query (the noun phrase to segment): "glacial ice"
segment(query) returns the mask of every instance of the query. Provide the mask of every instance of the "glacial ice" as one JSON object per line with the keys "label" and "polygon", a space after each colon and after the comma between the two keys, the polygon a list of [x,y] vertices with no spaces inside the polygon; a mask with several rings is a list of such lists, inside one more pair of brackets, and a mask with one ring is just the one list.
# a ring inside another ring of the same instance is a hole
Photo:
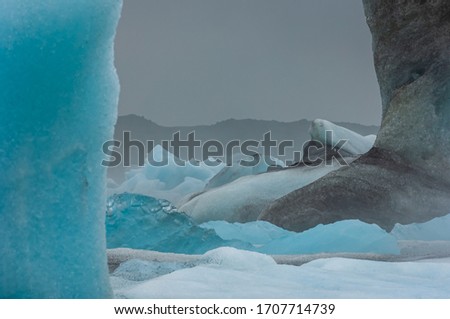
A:
{"label": "glacial ice", "polygon": [[450,241],[450,214],[442,217],[435,218],[425,223],[417,223],[405,225],[397,224],[395,226],[391,232],[391,234],[399,240],[411,240],[434,241]]}
{"label": "glacial ice", "polygon": [[195,196],[179,207],[179,210],[186,213],[199,223],[216,220],[223,220],[231,222],[246,222],[256,220],[263,209],[273,201],[297,189],[302,187],[335,170],[341,167],[339,163],[333,162],[332,164],[318,167],[301,167],[286,169],[242,177],[230,183],[209,190]]}
{"label": "glacial ice", "polygon": [[298,233],[287,231],[269,223],[260,221],[243,224],[233,224],[223,221],[218,221],[197,225],[186,215],[177,211],[169,202],[142,195],[125,193],[111,196],[108,200],[108,204],[106,224],[108,248],[127,248],[152,250],[163,252],[194,254],[204,253],[212,249],[225,246],[275,255],[306,254],[336,252],[350,252],[395,254],[399,252],[396,239],[377,226],[363,223],[359,221],[344,221],[329,225],[320,225],[313,229],[302,233]]}
{"label": "glacial ice", "polygon": [[213,166],[209,163],[201,162],[194,164],[190,162],[182,162],[186,165],[181,166],[182,161],[166,150],[160,145],[156,145],[148,156],[155,163],[162,163],[166,161],[167,165],[157,166],[147,162],[145,166],[130,170],[126,176],[126,180],[119,186],[108,189],[110,194],[118,194],[127,192],[145,195],[157,198],[162,198],[176,204],[186,196],[190,194],[202,191],[209,180],[221,170],[224,165],[223,163]]}
{"label": "glacial ice", "polygon": [[28,298],[102,298],[111,295],[106,259],[104,219],[106,171],[101,165],[102,158],[101,145],[112,138],[117,109],[119,85],[113,62],[113,42],[122,4],[122,0],[39,0],[0,0],[0,7],[0,146],[0,166],[2,170],[0,181],[0,297]]}
{"label": "glacial ice", "polygon": [[167,275],[139,282],[124,288],[118,286],[114,288],[116,297],[157,299],[161,298],[186,298],[190,299],[201,298],[302,298],[450,298],[450,259],[415,262],[382,262],[337,258],[319,259],[301,266],[278,265],[268,256],[252,252],[247,252],[229,248],[220,248],[203,255],[200,264],[194,267],[175,271]]}
{"label": "glacial ice", "polygon": [[[205,188],[206,190],[224,185],[229,183],[241,177],[249,175],[254,175],[267,172],[268,168],[271,166],[285,167],[286,166],[283,161],[280,160],[271,156],[266,156],[256,153],[251,157],[245,155],[240,153],[233,153],[233,162],[229,165],[223,167],[215,176],[210,179]],[[244,162],[250,162],[256,160],[259,162],[255,165],[251,166],[246,166]]]}
{"label": "glacial ice", "polygon": [[[309,132],[312,140],[318,141],[333,148],[339,140],[346,140],[347,142],[343,145],[342,150],[353,155],[360,155],[369,151],[375,143],[376,135],[363,136],[355,132],[326,120],[316,119],[311,124]],[[326,137],[326,131],[333,131],[332,141],[328,141]]]}
{"label": "glacial ice", "polygon": [[179,212],[166,200],[160,200],[143,195],[123,193],[109,197],[107,209],[106,226],[107,248],[125,248],[144,249],[165,252],[195,254],[204,253],[209,250],[223,246],[232,246],[250,250],[252,245],[234,240],[224,240],[217,235],[214,230],[207,229],[196,226],[188,216]]}
{"label": "glacial ice", "polygon": [[386,254],[399,254],[399,248],[395,237],[387,233],[376,225],[363,223],[357,220],[348,220],[326,225],[319,225],[312,229],[299,233],[288,231],[266,222],[260,221],[243,224],[236,223],[232,224],[221,221],[209,222],[199,226],[214,230],[223,240],[238,240],[251,243],[255,248],[254,250],[262,253],[276,255],[307,254],[322,253],[345,252],[375,253]]}
{"label": "glacial ice", "polygon": [[274,240],[288,236],[296,233],[285,230],[268,222],[262,221],[243,223],[231,223],[224,221],[211,221],[198,225],[201,227],[208,229],[213,229],[222,239],[229,240],[238,240],[251,243],[253,246],[258,247],[270,243]]}

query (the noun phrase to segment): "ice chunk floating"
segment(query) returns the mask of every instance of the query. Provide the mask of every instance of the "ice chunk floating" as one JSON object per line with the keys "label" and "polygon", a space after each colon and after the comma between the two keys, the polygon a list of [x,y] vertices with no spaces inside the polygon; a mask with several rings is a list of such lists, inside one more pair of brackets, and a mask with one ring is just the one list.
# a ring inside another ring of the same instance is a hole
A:
{"label": "ice chunk floating", "polygon": [[113,42],[122,4],[122,0],[40,0],[0,0],[0,145],[0,165],[2,172],[0,183],[0,297],[27,298],[101,298],[111,296],[106,261],[104,218],[106,173],[101,164],[103,157],[101,147],[104,142],[112,138],[118,99],[119,85],[113,62]]}
{"label": "ice chunk floating", "polygon": [[198,225],[186,214],[176,211],[169,202],[142,195],[128,193],[111,196],[108,200],[108,206],[106,223],[107,227],[107,248],[126,248],[155,250],[161,252],[192,254],[204,253],[214,248],[226,246],[269,254],[305,254],[329,252],[349,252],[399,254],[396,238],[375,225],[371,225],[355,220],[343,221],[328,225],[320,225],[313,229],[302,233],[297,233],[285,230],[266,222],[260,221],[243,224],[218,221]]}
{"label": "ice chunk floating", "polygon": [[125,194],[113,195],[108,200],[108,205],[106,223],[108,248],[128,248],[153,250],[163,252],[194,254],[204,253],[212,249],[223,246],[231,246],[246,249],[251,249],[251,245],[235,240],[224,240],[216,234],[214,230],[198,227],[186,214],[178,212],[168,201],[137,194]]}
{"label": "ice chunk floating", "polygon": [[400,240],[411,240],[434,241],[450,241],[450,214],[445,216],[436,218],[424,223],[415,223],[406,225],[396,224],[391,233],[393,235]]}
{"label": "ice chunk floating", "polygon": [[251,243],[255,251],[268,254],[279,255],[349,252],[392,254],[398,254],[400,251],[395,237],[387,233],[377,225],[371,224],[367,224],[357,220],[346,220],[327,225],[319,225],[312,229],[299,233],[288,231],[266,222],[260,221],[243,224],[236,223],[232,224],[222,221],[209,222],[201,225],[201,227],[215,230],[220,237],[225,240],[239,240]]}

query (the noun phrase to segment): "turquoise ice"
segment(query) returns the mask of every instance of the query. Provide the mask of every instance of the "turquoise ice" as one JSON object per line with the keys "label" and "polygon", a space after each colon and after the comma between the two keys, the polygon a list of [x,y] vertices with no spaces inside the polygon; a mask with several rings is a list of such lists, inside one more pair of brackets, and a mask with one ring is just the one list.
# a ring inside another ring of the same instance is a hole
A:
{"label": "turquoise ice", "polygon": [[215,221],[198,225],[187,215],[176,210],[168,201],[137,194],[124,193],[112,196],[108,200],[107,216],[106,223],[108,248],[127,248],[153,250],[161,252],[192,254],[202,254],[212,249],[225,246],[268,254],[277,255],[307,254],[329,252],[348,252],[371,253],[398,254],[399,250],[396,238],[376,225],[371,225],[355,220],[343,221],[328,225],[320,225],[310,230],[300,233],[288,231],[266,222],[260,221],[245,223],[230,223],[223,221]]}
{"label": "turquoise ice", "polygon": [[199,227],[185,214],[177,211],[168,201],[142,195],[125,193],[109,197],[108,202],[106,223],[108,248],[127,248],[152,250],[163,252],[194,254],[202,254],[212,249],[225,246],[230,246],[243,249],[252,249],[252,245],[238,240],[225,240],[218,236],[214,230]]}
{"label": "turquoise ice", "polygon": [[99,298],[111,296],[106,262],[104,218],[106,171],[101,165],[102,158],[101,147],[105,141],[111,139],[116,118],[119,84],[113,62],[113,42],[122,4],[121,0],[0,0],[0,168],[0,297],[29,298]]}

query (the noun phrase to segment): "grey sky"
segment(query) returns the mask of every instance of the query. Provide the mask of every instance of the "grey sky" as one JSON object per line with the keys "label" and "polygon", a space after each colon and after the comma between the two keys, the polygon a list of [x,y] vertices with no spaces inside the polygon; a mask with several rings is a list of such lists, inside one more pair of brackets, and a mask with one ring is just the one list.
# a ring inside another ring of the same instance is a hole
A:
{"label": "grey sky", "polygon": [[381,116],[380,98],[373,65],[370,33],[365,21],[361,0],[125,0],[116,43],[116,62],[122,86],[119,114],[139,114],[161,125],[181,125],[210,124],[229,118],[247,118],[289,121],[305,118],[309,119],[322,118],[334,121],[347,121],[365,124],[379,124]]}

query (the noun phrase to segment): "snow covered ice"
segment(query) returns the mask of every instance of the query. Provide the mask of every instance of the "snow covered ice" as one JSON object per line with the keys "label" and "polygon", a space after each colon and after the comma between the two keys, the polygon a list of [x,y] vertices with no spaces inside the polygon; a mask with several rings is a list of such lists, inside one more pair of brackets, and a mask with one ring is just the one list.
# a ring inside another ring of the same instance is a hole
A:
{"label": "snow covered ice", "polygon": [[[322,143],[331,147],[335,147],[334,143],[336,143],[340,140],[346,140],[347,142],[343,145],[342,149],[343,151],[353,155],[359,155],[363,154],[367,152],[371,149],[374,144],[376,139],[376,135],[363,136],[355,132],[341,126],[335,124],[326,120],[316,119],[311,124],[310,130],[309,132],[312,140],[318,141]],[[333,131],[333,136],[332,134],[333,140],[331,141],[327,140],[326,133],[328,131]]]}
{"label": "snow covered ice", "polygon": [[100,164],[103,158],[101,147],[104,142],[112,138],[117,109],[119,85],[113,62],[113,42],[122,4],[122,0],[40,0],[0,0],[0,7],[0,159],[2,175],[0,182],[0,297],[41,298],[89,298],[110,296],[110,291],[106,261],[104,219],[106,171]]}
{"label": "snow covered ice", "polygon": [[223,220],[231,222],[246,222],[256,220],[264,208],[274,200],[279,198],[318,179],[319,178],[340,167],[338,163],[333,163],[332,165],[316,167],[304,167],[294,168],[254,175],[244,176],[232,182],[209,190],[195,196],[184,204],[178,208],[182,211],[185,212],[198,222],[204,222],[216,220]]}
{"label": "snow covered ice", "polygon": [[338,258],[322,259],[316,260],[299,267],[278,264],[269,256],[251,252],[240,251],[232,248],[219,248],[202,256],[197,266],[178,270],[156,278],[113,286],[116,297],[137,298],[266,298],[450,298],[450,259],[445,260],[418,262],[379,262]]}

